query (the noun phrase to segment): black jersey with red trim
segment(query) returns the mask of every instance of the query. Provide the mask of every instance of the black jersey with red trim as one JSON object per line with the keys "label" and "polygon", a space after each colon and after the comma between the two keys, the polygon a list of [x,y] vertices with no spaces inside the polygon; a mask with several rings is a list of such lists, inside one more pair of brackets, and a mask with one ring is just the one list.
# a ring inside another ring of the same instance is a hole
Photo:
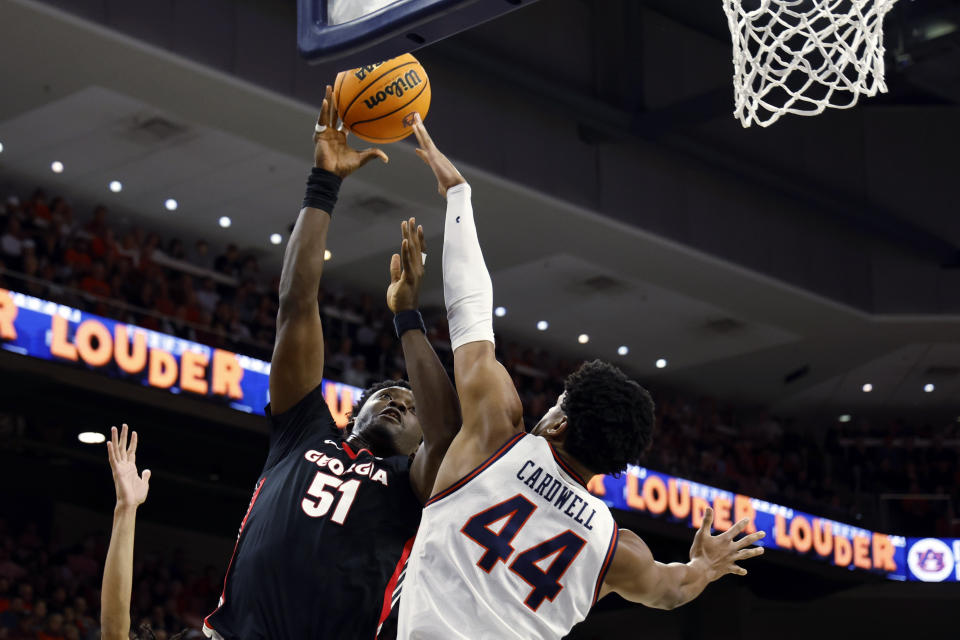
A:
{"label": "black jersey with red trim", "polygon": [[209,637],[231,640],[375,639],[378,626],[390,611],[392,592],[420,521],[421,507],[410,486],[410,460],[405,455],[379,459],[366,450],[354,451],[337,428],[319,386],[287,412],[270,418],[273,426],[268,457],[242,524],[218,608],[205,619],[204,630]]}

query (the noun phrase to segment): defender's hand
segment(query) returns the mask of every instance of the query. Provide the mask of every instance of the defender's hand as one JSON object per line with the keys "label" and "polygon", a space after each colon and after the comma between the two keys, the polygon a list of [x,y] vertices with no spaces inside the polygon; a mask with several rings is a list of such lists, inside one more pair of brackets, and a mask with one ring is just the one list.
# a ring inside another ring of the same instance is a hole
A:
{"label": "defender's hand", "polygon": [[314,166],[331,172],[342,178],[352,173],[374,158],[378,158],[385,163],[389,161],[387,156],[382,150],[374,148],[358,151],[348,146],[346,140],[346,132],[338,128],[338,116],[331,86],[327,85],[326,91],[314,136],[315,147],[314,160]]}
{"label": "defender's hand", "polygon": [[417,227],[415,217],[401,223],[402,240],[400,254],[393,254],[390,264],[391,283],[387,291],[387,305],[394,314],[404,310],[414,310],[418,308],[418,297],[424,270],[422,254],[425,250],[425,244],[422,225]]}
{"label": "defender's hand", "polygon": [[438,181],[438,192],[445,197],[448,189],[459,184],[466,182],[464,178],[448,158],[438,150],[428,133],[419,114],[415,114],[413,129],[420,147],[415,150],[417,154],[433,171]]}
{"label": "defender's hand", "polygon": [[138,441],[137,432],[133,431],[127,445],[128,428],[127,424],[123,424],[118,441],[118,432],[116,427],[111,427],[111,440],[107,443],[108,455],[115,485],[118,507],[137,507],[145,501],[149,490],[150,470],[144,470],[141,477],[136,468],[136,450]]}
{"label": "defender's hand", "polygon": [[746,575],[747,571],[735,563],[740,561],[761,555],[764,551],[762,547],[746,548],[766,535],[761,531],[745,536],[739,540],[733,540],[746,526],[750,520],[746,518],[742,519],[725,532],[714,536],[710,534],[713,517],[713,510],[707,507],[701,525],[695,536],[690,552],[691,565],[697,566],[704,571],[707,580],[711,582],[727,574]]}

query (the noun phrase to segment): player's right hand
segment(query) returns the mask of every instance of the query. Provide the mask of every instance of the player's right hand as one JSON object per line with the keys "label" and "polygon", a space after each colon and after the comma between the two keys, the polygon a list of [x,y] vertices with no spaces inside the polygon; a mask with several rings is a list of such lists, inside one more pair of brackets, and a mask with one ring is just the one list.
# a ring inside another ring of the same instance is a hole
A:
{"label": "player's right hand", "polygon": [[711,582],[727,574],[746,575],[747,571],[735,563],[740,561],[761,555],[764,551],[763,547],[747,548],[766,535],[762,530],[735,540],[736,536],[748,525],[749,519],[742,519],[725,532],[715,535],[710,534],[713,518],[713,510],[708,507],[705,511],[701,525],[695,536],[690,552],[691,565],[699,566],[705,573],[707,579]]}
{"label": "player's right hand", "polygon": [[422,226],[417,226],[415,217],[401,223],[402,239],[400,253],[391,256],[390,269],[391,282],[387,291],[387,305],[394,314],[406,310],[415,310],[419,307],[418,300],[420,286],[424,272],[424,261],[422,257],[426,250]]}
{"label": "player's right hand", "polygon": [[331,172],[342,178],[352,173],[375,157],[386,163],[390,160],[382,150],[374,148],[358,151],[348,146],[346,132],[338,127],[338,116],[331,85],[327,85],[326,91],[314,136],[315,149],[314,156],[314,166]]}
{"label": "player's right hand", "polygon": [[452,187],[467,182],[449,159],[437,149],[424,125],[420,114],[415,114],[414,119],[413,131],[418,141],[419,146],[416,150],[417,155],[432,169],[438,181],[438,192],[445,197],[448,190]]}
{"label": "player's right hand", "polygon": [[117,507],[137,507],[145,501],[149,490],[150,470],[144,470],[141,477],[136,468],[136,451],[138,440],[137,432],[133,430],[127,445],[128,428],[127,424],[123,424],[118,440],[118,431],[116,427],[111,427],[111,440],[107,442],[108,455],[116,491]]}

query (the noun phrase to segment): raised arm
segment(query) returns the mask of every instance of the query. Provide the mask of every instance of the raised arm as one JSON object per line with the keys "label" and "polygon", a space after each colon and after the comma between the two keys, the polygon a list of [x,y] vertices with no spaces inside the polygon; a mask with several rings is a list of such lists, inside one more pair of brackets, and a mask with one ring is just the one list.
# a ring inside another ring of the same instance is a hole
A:
{"label": "raised arm", "polygon": [[323,269],[327,235],[333,209],[342,179],[377,156],[386,163],[388,157],[378,148],[358,152],[347,145],[345,133],[337,128],[338,118],[331,87],[327,85],[326,94],[314,134],[314,168],[308,181],[307,194],[285,251],[280,283],[276,339],[271,363],[270,386],[271,413],[277,415],[292,407],[321,382],[323,373],[324,345],[317,298]]}
{"label": "raised arm", "polygon": [[483,258],[474,223],[470,187],[451,162],[437,148],[418,116],[414,128],[420,147],[416,152],[430,166],[438,180],[438,190],[447,200],[443,256],[444,294],[454,358],[456,386],[463,416],[463,437],[472,441],[469,450],[480,455],[489,454],[512,435],[523,429],[521,403],[509,373],[496,359],[492,323],[493,292],[491,279]]}
{"label": "raised arm", "polygon": [[105,564],[101,595],[101,632],[103,640],[128,640],[130,629],[130,611],[133,569],[133,558],[136,512],[139,505],[145,501],[149,488],[150,470],[144,470],[142,476],[137,472],[136,463],[137,433],[133,431],[127,446],[128,425],[123,424],[119,439],[116,427],[111,427],[111,440],[107,443],[108,455],[116,491],[116,503],[111,536]]}
{"label": "raised arm", "polygon": [[410,473],[412,487],[424,503],[430,496],[440,464],[461,424],[460,406],[454,386],[426,336],[418,309],[419,291],[425,269],[422,257],[426,251],[422,226],[417,226],[415,217],[401,223],[402,239],[400,253],[392,256],[390,266],[391,283],[387,291],[387,305],[395,315],[395,324],[401,340],[408,375],[415,399],[417,415],[423,432],[423,442],[414,459]]}
{"label": "raised arm", "polygon": [[672,609],[687,603],[701,594],[708,584],[727,574],[746,575],[747,571],[735,563],[763,554],[763,548],[746,548],[764,536],[764,532],[760,531],[735,540],[747,523],[747,519],[742,520],[725,532],[715,536],[709,535],[714,513],[708,508],[692,545],[689,563],[663,564],[655,561],[648,547],[639,536],[628,530],[620,530],[619,542],[599,596],[602,597],[612,591],[631,601],[655,608]]}

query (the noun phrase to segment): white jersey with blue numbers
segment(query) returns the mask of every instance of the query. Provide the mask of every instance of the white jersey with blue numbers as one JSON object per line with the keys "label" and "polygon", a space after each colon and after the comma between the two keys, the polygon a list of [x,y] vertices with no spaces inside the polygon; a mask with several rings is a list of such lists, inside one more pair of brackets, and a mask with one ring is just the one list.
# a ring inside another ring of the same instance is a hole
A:
{"label": "white jersey with blue numbers", "polygon": [[400,602],[398,638],[403,640],[498,639],[511,638],[521,640],[561,638],[588,613],[597,598],[617,543],[617,525],[605,504],[587,491],[584,481],[562,461],[545,438],[519,433],[471,473],[427,502],[408,562]]}

